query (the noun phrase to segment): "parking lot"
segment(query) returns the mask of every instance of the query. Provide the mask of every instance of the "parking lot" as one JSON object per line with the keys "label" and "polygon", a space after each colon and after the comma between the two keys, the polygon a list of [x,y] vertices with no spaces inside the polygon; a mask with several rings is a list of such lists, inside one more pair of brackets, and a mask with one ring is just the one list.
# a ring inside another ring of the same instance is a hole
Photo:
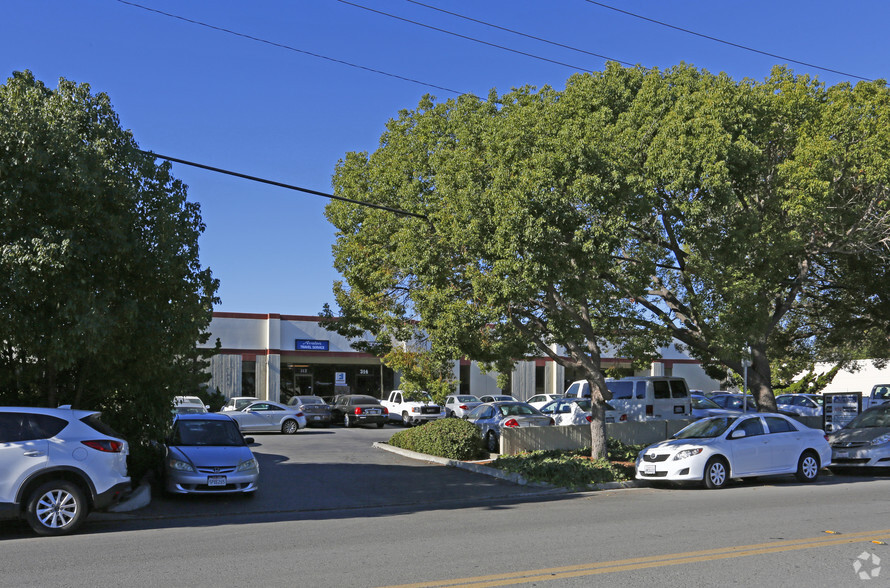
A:
{"label": "parking lot", "polygon": [[469,502],[517,498],[549,491],[521,486],[464,470],[412,459],[372,447],[373,443],[387,440],[402,427],[389,425],[382,429],[374,427],[345,428],[341,426],[302,429],[295,435],[269,434],[249,434],[255,441],[251,448],[260,464],[260,484],[255,496],[165,496],[156,488],[147,507],[118,516],[141,518],[160,518],[241,513],[339,511],[346,515],[351,510],[385,507],[396,507],[408,510],[418,506],[440,505],[447,507]]}

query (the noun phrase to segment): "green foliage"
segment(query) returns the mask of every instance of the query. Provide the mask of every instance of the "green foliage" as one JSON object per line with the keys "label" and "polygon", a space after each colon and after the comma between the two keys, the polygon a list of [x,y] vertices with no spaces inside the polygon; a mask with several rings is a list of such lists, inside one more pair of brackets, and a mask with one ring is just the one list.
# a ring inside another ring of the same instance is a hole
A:
{"label": "green foliage", "polygon": [[186,187],[170,174],[170,164],[156,165],[153,158],[140,154],[130,131],[123,130],[106,94],[91,94],[89,86],[61,79],[55,91],[36,80],[30,72],[16,72],[0,90],[0,317],[0,403],[53,406],[64,404],[103,411],[103,418],[136,448],[162,436],[169,422],[172,396],[197,393],[208,377],[205,369],[213,350],[197,350],[196,343],[205,342],[218,283],[199,262],[198,239],[204,228],[198,204],[187,201]]}
{"label": "green foliage", "polygon": [[775,394],[802,393],[820,393],[833,379],[843,366],[837,365],[824,374],[818,374],[812,369],[797,380],[784,385],[779,385],[775,386]]}
{"label": "green foliage", "polygon": [[402,430],[393,435],[389,442],[393,446],[430,455],[457,460],[475,460],[487,455],[483,448],[483,443],[478,428],[465,420],[453,418],[446,418],[431,421],[420,426]]}
{"label": "green foliage", "polygon": [[400,388],[405,392],[404,397],[409,400],[427,400],[422,392],[428,393],[435,403],[442,404],[447,396],[454,392],[456,384],[453,373],[453,361],[429,351],[422,351],[410,350],[406,348],[394,347],[381,359],[384,365],[400,373],[401,378]]}
{"label": "green foliage", "polygon": [[608,458],[613,461],[630,462],[634,462],[639,453],[647,446],[643,444],[626,444],[614,438],[607,438]]}
{"label": "green foliage", "polygon": [[574,489],[585,488],[590,485],[616,481],[625,481],[632,478],[634,467],[615,463],[606,459],[590,459],[588,449],[573,451],[565,451],[553,450],[528,452],[510,456],[501,456],[490,465],[505,471],[520,474],[529,481],[546,483],[556,486]]}
{"label": "green foliage", "polygon": [[[425,335],[431,348],[445,357],[468,357],[509,371],[514,360],[535,352],[581,370],[605,398],[601,360],[607,344],[612,355],[646,361],[663,345],[675,339],[713,375],[742,374],[742,347],[752,347],[748,383],[761,407],[774,408],[773,382],[786,377],[779,366],[801,366],[829,357],[840,363],[859,356],[890,357],[890,301],[884,285],[890,274],[890,220],[887,188],[890,183],[890,93],[882,80],[829,87],[779,67],[764,82],[737,81],[683,64],[666,70],[621,67],[611,62],[604,71],[570,77],[564,90],[526,87],[482,99],[469,95],[439,103],[427,97],[389,122],[374,153],[349,153],[338,164],[333,181],[337,195],[404,209],[427,218],[406,217],[332,200],[325,213],[337,230],[334,265],[345,279],[333,288],[343,319],[339,327],[367,329],[381,345]],[[602,433],[594,435],[594,455],[602,448]]]}
{"label": "green foliage", "polygon": [[226,396],[219,391],[218,388],[206,388],[206,387],[199,390],[195,395],[199,396],[205,405],[210,406],[210,412],[218,412],[225,404],[227,400]]}

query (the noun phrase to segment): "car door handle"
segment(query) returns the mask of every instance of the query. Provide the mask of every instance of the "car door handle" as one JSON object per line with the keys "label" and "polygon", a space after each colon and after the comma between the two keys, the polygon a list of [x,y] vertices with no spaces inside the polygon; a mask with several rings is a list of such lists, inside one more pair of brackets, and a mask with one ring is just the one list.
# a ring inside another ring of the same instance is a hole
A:
{"label": "car door handle", "polygon": [[44,455],[43,451],[33,450],[31,451],[27,451],[23,453],[24,456],[29,457],[40,457]]}

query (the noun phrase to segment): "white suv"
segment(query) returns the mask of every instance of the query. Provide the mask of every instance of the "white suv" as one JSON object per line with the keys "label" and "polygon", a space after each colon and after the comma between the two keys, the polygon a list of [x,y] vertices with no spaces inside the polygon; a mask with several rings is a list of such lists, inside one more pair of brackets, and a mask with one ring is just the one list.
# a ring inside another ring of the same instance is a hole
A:
{"label": "white suv", "polygon": [[82,524],[90,511],[104,509],[116,503],[130,488],[130,479],[127,475],[128,443],[100,420],[98,412],[66,408],[0,407],[0,518],[25,518],[33,530],[40,535],[62,535],[73,531]]}

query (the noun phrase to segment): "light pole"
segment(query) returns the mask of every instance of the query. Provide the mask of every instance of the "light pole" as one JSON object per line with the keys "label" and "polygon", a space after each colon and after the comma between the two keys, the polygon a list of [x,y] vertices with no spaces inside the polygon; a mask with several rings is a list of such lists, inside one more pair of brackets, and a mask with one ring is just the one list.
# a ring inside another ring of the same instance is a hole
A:
{"label": "light pole", "polygon": [[751,348],[746,342],[743,351],[742,365],[743,367],[743,412],[747,412],[747,376],[748,368],[752,363],[750,359],[751,353]]}

